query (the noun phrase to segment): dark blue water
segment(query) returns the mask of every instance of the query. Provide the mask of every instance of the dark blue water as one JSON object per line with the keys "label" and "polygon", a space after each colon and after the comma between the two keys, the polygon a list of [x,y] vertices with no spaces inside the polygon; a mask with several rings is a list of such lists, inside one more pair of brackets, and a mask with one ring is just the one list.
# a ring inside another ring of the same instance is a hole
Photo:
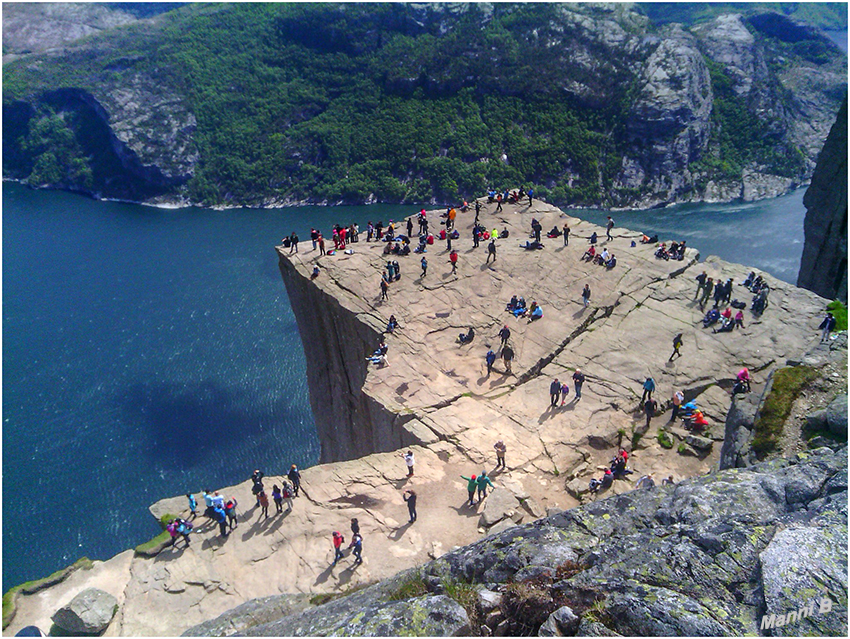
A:
{"label": "dark blue water", "polygon": [[[397,218],[419,208],[393,206],[211,211],[199,209],[163,210],[129,204],[101,202],[62,192],[32,190],[6,182],[3,189],[3,588],[46,575],[84,555],[102,560],[159,532],[146,508],[159,498],[245,481],[256,466],[278,473],[294,462],[306,467],[318,461],[319,447],[308,399],[303,351],[272,247],[294,229],[304,241],[312,224],[328,231],[332,223]],[[803,208],[801,191],[784,198],[751,205],[685,206],[658,211],[613,214],[619,226],[674,236],[709,253],[758,266],[793,283],[802,251]],[[602,212],[573,212],[599,223],[605,219]]]}

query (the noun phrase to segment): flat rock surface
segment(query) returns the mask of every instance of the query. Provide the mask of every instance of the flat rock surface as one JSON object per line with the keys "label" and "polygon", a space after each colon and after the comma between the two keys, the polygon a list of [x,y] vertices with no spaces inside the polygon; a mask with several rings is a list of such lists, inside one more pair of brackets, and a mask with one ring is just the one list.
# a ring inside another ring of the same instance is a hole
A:
{"label": "flat rock surface", "polygon": [[[124,553],[37,595],[18,597],[18,613],[7,633],[33,623],[46,630],[54,611],[84,587],[96,586],[117,596],[120,609],[106,634],[172,636],[254,598],[291,593],[341,593],[426,562],[438,542],[445,550],[481,539],[480,518],[488,502],[504,492],[527,523],[534,519],[516,498],[531,498],[538,513],[572,508],[579,503],[564,487],[575,476],[585,484],[609,462],[620,443],[631,451],[632,479],[648,473],[678,479],[707,473],[718,462],[720,446],[697,458],[661,448],[655,434],[669,420],[669,400],[676,389],[695,399],[712,424],[706,437],[722,436],[731,384],[742,365],[750,368],[757,393],[771,369],[805,353],[816,341],[825,299],[763,274],[772,288],[768,310],[759,319],[745,310],[745,329],[719,335],[701,327],[702,313],[693,300],[698,272],[742,282],[751,269],[712,258],[698,264],[696,250],[688,249],[684,262],[655,260],[653,245],[629,246],[641,233],[617,227],[607,243],[604,230],[541,202],[505,207],[500,214],[487,204],[480,219],[487,228],[509,228],[511,237],[497,241],[497,262],[486,264],[486,241],[473,250],[470,234],[474,213],[459,214],[458,273],[452,276],[444,241],[428,247],[428,277],[420,279],[419,256],[399,257],[402,279],[390,285],[389,301],[379,301],[384,243],[355,243],[354,254],[319,257],[304,241],[298,254],[278,249],[306,279],[317,264],[321,275],[310,284],[330,295],[360,321],[381,328],[394,313],[402,328],[387,338],[389,367],[369,369],[362,391],[390,412],[412,418],[428,444],[410,447],[416,455],[415,475],[409,479],[400,452],[376,453],[356,460],[324,464],[302,471],[304,490],[291,513],[264,519],[253,503],[249,481],[220,491],[239,500],[239,526],[225,539],[199,515],[189,548],[168,549],[151,560]],[[350,540],[349,520],[358,517],[363,537],[363,565],[354,566],[350,554],[332,569],[331,531],[339,530]],[[655,378],[660,411],[634,449],[632,429],[646,421],[639,407],[642,380],[649,374]],[[527,252],[518,246],[528,237],[532,217],[538,217],[545,231],[568,222],[572,230],[570,245],[544,238],[545,249]],[[507,323],[516,355],[512,374],[506,374],[499,359],[488,376],[483,358],[489,347],[499,352],[498,330]],[[477,474],[486,469],[497,488],[481,506],[466,507],[466,483],[459,475]],[[612,271],[579,260],[594,230],[619,263]],[[541,304],[545,317],[532,323],[505,312],[505,305],[514,293]],[[564,406],[550,407],[548,389],[554,377],[569,381],[570,393]],[[410,526],[401,492],[410,487],[418,492],[418,520]],[[185,512],[186,500],[182,496],[153,505],[154,514]],[[495,469],[494,443],[501,438],[507,446],[506,469]],[[587,375],[581,398],[577,400],[570,376],[577,367]],[[681,357],[668,362],[673,337],[682,332]],[[632,492],[633,482],[617,480],[606,495]],[[472,325],[477,333],[472,344],[461,346],[455,340]],[[267,469],[266,487],[278,482],[287,468]],[[581,291],[586,282],[593,289],[589,308],[582,306]],[[732,296],[750,301],[737,284]],[[439,211],[429,212],[432,228],[438,224]]]}

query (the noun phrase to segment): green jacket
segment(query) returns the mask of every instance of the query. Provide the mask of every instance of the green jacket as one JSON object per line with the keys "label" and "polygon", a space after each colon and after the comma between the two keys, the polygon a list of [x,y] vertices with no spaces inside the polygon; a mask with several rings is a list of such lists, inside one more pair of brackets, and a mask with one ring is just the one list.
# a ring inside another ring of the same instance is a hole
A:
{"label": "green jacket", "polygon": [[477,479],[473,479],[469,477],[463,476],[461,474],[461,478],[467,480],[468,482],[467,490],[471,492],[475,490],[477,486]]}
{"label": "green jacket", "polygon": [[488,483],[492,488],[495,488],[489,477],[483,475],[477,478],[477,485],[479,490],[483,490]]}

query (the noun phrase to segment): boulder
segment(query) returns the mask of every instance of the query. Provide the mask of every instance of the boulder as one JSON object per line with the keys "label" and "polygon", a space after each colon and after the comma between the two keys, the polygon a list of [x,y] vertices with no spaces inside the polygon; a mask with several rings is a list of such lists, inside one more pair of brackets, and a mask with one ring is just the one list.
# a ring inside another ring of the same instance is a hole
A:
{"label": "boulder", "polygon": [[810,430],[819,430],[827,427],[827,413],[826,409],[821,409],[807,415],[806,418],[806,427]]}
{"label": "boulder", "polygon": [[517,498],[509,491],[500,487],[496,487],[489,495],[486,499],[484,509],[481,516],[480,525],[488,528],[505,518],[513,515],[519,504]]}
{"label": "boulder", "polygon": [[588,636],[592,637],[605,636],[609,636],[618,637],[622,635],[611,630],[603,624],[595,621],[591,621],[583,617],[576,631],[575,636]]}
{"label": "boulder", "polygon": [[580,618],[575,615],[570,607],[563,606],[551,614],[538,630],[538,636],[574,636],[579,626]]}
{"label": "boulder", "polygon": [[496,535],[517,525],[510,517],[506,517],[495,524],[487,530],[487,535]]}
{"label": "boulder", "polygon": [[486,615],[491,611],[499,608],[502,598],[501,593],[495,592],[485,588],[478,591],[478,604],[481,611]]}
{"label": "boulder", "polygon": [[91,635],[99,634],[106,629],[116,613],[118,608],[117,599],[112,595],[104,591],[94,588],[90,588],[81,592],[53,615],[52,620],[56,626],[69,633]]}
{"label": "boulder", "polygon": [[713,440],[705,437],[690,434],[685,439],[686,443],[696,449],[702,451],[710,451],[713,446]]}
{"label": "boulder", "polygon": [[589,484],[589,479],[585,478],[576,478],[567,483],[566,488],[568,493],[577,499],[579,499],[590,491]]}
{"label": "boulder", "polygon": [[848,395],[841,395],[831,402],[826,411],[826,419],[829,430],[834,434],[846,437],[848,432]]}

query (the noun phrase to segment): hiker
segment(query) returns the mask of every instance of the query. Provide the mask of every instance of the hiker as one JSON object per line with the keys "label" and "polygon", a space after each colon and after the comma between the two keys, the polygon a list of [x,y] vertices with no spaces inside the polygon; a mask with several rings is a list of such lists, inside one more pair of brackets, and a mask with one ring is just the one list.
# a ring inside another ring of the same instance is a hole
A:
{"label": "hiker", "polygon": [[581,392],[582,386],[585,380],[584,374],[577,368],[574,373],[572,377],[574,382],[576,397],[577,400],[581,398]]}
{"label": "hiker", "polygon": [[561,391],[561,385],[559,380],[556,378],[550,383],[550,406],[557,406]]}
{"label": "hiker", "polygon": [[822,331],[820,342],[821,343],[828,341],[830,334],[834,329],[837,323],[837,321],[832,312],[828,312],[819,326]]}
{"label": "hiker", "polygon": [[381,292],[380,299],[388,301],[388,283],[386,278],[382,277],[380,285]]}
{"label": "hiker", "polygon": [[334,559],[331,565],[335,566],[338,560],[343,558],[344,556],[341,550],[341,546],[344,542],[344,538],[338,531],[334,531],[332,534],[335,554]]}
{"label": "hiker", "polygon": [[498,440],[494,446],[497,456],[497,464],[496,468],[502,467],[506,468],[505,459],[506,450],[506,446],[502,440]]}
{"label": "hiker", "polygon": [[501,346],[504,347],[510,337],[511,332],[507,325],[504,325],[502,329],[499,331],[498,335],[501,340]]}
{"label": "hiker", "polygon": [[681,406],[684,401],[684,396],[681,391],[677,391],[673,394],[672,401],[673,406],[671,416],[669,420],[671,422],[675,421]]}
{"label": "hiker", "polygon": [[589,299],[591,298],[591,290],[589,284],[585,284],[582,292],[582,296],[583,302],[585,307],[588,307],[589,303]]}
{"label": "hiker", "polygon": [[705,283],[702,296],[700,299],[700,310],[703,311],[706,304],[711,297],[713,286],[714,288],[713,279],[714,278],[708,277]]}
{"label": "hiker", "polygon": [[407,477],[412,477],[414,474],[414,455],[412,451],[407,451],[407,453],[402,453],[401,455],[404,459],[406,463],[408,469],[408,473]]}
{"label": "hiker", "polygon": [[492,371],[492,367],[495,361],[496,357],[495,352],[491,349],[485,354],[485,359],[487,374],[488,376]]}
{"label": "hiker", "polygon": [[598,241],[598,237],[596,232],[594,231],[591,235],[589,239],[589,244],[591,245],[595,245]]}
{"label": "hiker", "polygon": [[489,264],[491,256],[494,262],[496,261],[496,247],[495,238],[493,238],[488,245],[488,255],[485,264]]}
{"label": "hiker", "polygon": [[683,344],[682,333],[679,333],[673,340],[673,352],[670,357],[668,361],[672,361],[675,356],[682,356],[679,350]]}
{"label": "hiker", "polygon": [[281,491],[283,502],[285,502],[287,506],[287,513],[292,511],[293,507],[293,499],[294,493],[292,485],[286,480],[282,481]]}
{"label": "hiker", "polygon": [[706,271],[701,271],[703,272],[695,277],[698,284],[694,299],[695,301],[699,297],[705,285],[707,277]]}
{"label": "hiker", "polygon": [[477,480],[477,484],[478,498],[479,504],[487,495],[487,488],[488,484],[491,488],[495,488],[494,487],[493,483],[487,475],[486,471],[482,471]]}
{"label": "hiker", "polygon": [[644,404],[644,409],[646,416],[646,421],[647,429],[649,428],[651,419],[655,414],[657,407],[657,402],[650,397],[646,401]]}
{"label": "hiker", "polygon": [[407,504],[409,515],[409,523],[412,523],[416,521],[417,517],[416,507],[417,495],[414,490],[409,489],[403,492],[403,499]]}
{"label": "hiker", "polygon": [[452,250],[449,256],[449,260],[452,266],[451,274],[456,274],[457,270],[458,254],[456,250]]}
{"label": "hiker", "polygon": [[734,320],[734,327],[744,329],[743,321],[744,317],[743,311],[739,309],[736,314]]}
{"label": "hiker", "polygon": [[391,314],[387,324],[386,332],[392,334],[396,328],[400,327],[399,326],[398,322],[394,315],[395,314]]}
{"label": "hiker", "polygon": [[475,506],[475,493],[477,489],[477,476],[475,475],[468,477],[461,475],[461,479],[467,480],[468,500],[469,506]]}
{"label": "hiker", "polygon": [[[215,521],[219,524],[220,532],[221,536],[226,537],[228,536],[227,527],[226,521],[227,522],[225,510],[216,506],[214,509],[214,517]],[[266,493],[262,493],[263,495]]]}
{"label": "hiker", "polygon": [[427,270],[428,264],[427,260],[424,255],[421,259],[421,264],[422,272],[421,277],[424,278],[427,274]]}
{"label": "hiker", "polygon": [[533,188],[529,188],[527,195],[528,195],[529,203],[530,207],[533,203],[533,198],[534,192]]}
{"label": "hiker", "polygon": [[187,492],[186,496],[189,502],[189,507],[191,514],[191,519],[194,520],[197,515],[196,508],[197,510],[197,503],[195,498],[193,494]]}
{"label": "hiker", "polygon": [[372,241],[373,237],[375,233],[375,228],[372,222],[368,220],[367,225],[367,237],[366,241],[368,242]]}
{"label": "hiker", "polygon": [[407,230],[407,236],[408,238],[412,236],[413,232],[413,224],[412,217],[408,217],[407,220],[406,226]]}
{"label": "hiker", "polygon": [[312,227],[310,233],[310,237],[312,244],[312,250],[316,250],[319,233],[317,229],[313,228]]}
{"label": "hiker", "polygon": [[505,365],[505,369],[507,374],[512,374],[511,364],[514,357],[514,352],[510,344],[506,344],[502,349],[501,355]]}
{"label": "hiker", "polygon": [[238,526],[238,522],[236,514],[236,508],[238,504],[237,500],[235,498],[231,498],[225,502],[225,513],[231,530]]}
{"label": "hiker", "polygon": [[296,464],[292,464],[287,476],[292,484],[293,489],[294,497],[298,497],[298,494],[300,490],[301,482],[301,476]]}
{"label": "hiker", "polygon": [[320,233],[318,237],[318,244],[320,252],[320,256],[322,256],[326,255],[326,253],[324,239],[321,233]]}
{"label": "hiker", "polygon": [[352,550],[352,552],[356,559],[354,563],[356,565],[362,563],[362,538],[359,533],[355,533],[349,546]]}
{"label": "hiker", "polygon": [[655,483],[653,479],[653,476],[650,472],[650,474],[642,476],[637,482],[635,486],[637,490],[638,489],[645,488],[649,489],[655,487]]}
{"label": "hiker", "polygon": [[614,221],[611,216],[607,216],[606,234],[606,238],[608,241],[612,240],[611,231],[615,225]]}
{"label": "hiker", "polygon": [[662,486],[667,485],[674,485],[675,483],[672,475],[671,475],[662,480]]}
{"label": "hiker", "polygon": [[751,392],[751,377],[749,373],[748,368],[744,367],[738,373],[736,378],[738,383],[742,384],[746,388],[746,392]]}
{"label": "hiker", "polygon": [[258,496],[259,502],[260,508],[261,506],[261,511],[265,518],[268,518],[268,514],[269,502],[268,497],[265,491],[261,490]]}
{"label": "hiker", "polygon": [[314,266],[311,276],[311,279],[316,279],[320,274],[320,270],[318,266]]}
{"label": "hiker", "polygon": [[568,246],[569,242],[570,228],[568,225],[568,223],[564,223],[563,230],[564,247]]}
{"label": "hiker", "polygon": [[612,470],[610,468],[606,468],[604,472],[603,476],[601,480],[601,487],[606,489],[611,487],[613,483],[614,477]]}
{"label": "hiker", "polygon": [[212,494],[207,488],[203,492],[203,498],[205,502],[205,508],[204,515],[210,520],[214,520],[214,507],[212,499]]}
{"label": "hiker", "polygon": [[252,494],[254,494],[257,500],[257,505],[259,505],[259,494],[263,489],[263,485],[262,480],[264,476],[264,473],[258,470],[255,470],[251,478],[253,483],[252,490]]}
{"label": "hiker", "polygon": [[564,382],[561,386],[561,406],[564,406],[565,404],[566,399],[569,393],[569,388],[566,382]]}
{"label": "hiker", "polygon": [[272,488],[272,497],[276,507],[276,514],[282,513],[282,504],[283,498],[279,487],[275,484]]}
{"label": "hiker", "polygon": [[643,405],[647,398],[651,399],[652,392],[654,392],[656,386],[653,378],[647,377],[643,384],[643,393],[642,398],[640,404]]}
{"label": "hiker", "polygon": [[186,547],[190,546],[190,542],[189,535],[193,529],[193,524],[187,521],[180,518],[175,519],[176,525],[176,533],[182,536],[186,543]]}
{"label": "hiker", "polygon": [[360,528],[359,521],[356,517],[351,519],[350,528],[352,532],[352,535],[361,533],[360,532]]}
{"label": "hiker", "polygon": [[458,340],[461,345],[470,343],[474,338],[475,335],[474,328],[470,326],[467,333],[459,333]]}
{"label": "hiker", "polygon": [[290,248],[291,246],[290,254],[294,252],[297,253],[298,251],[297,244],[298,246],[299,239],[296,233],[295,234],[294,230],[290,236]]}
{"label": "hiker", "polygon": [[580,259],[584,261],[592,262],[596,255],[596,250],[594,246],[590,246],[581,257]]}

